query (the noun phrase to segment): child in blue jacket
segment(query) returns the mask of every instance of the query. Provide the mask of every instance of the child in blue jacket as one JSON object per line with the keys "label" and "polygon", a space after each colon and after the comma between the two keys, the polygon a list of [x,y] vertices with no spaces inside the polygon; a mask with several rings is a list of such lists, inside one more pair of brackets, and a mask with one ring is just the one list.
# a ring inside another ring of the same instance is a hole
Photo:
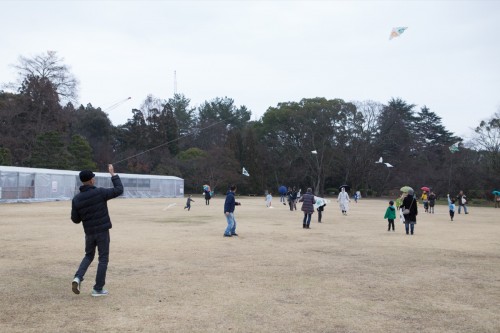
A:
{"label": "child in blue jacket", "polygon": [[449,207],[449,212],[451,219],[452,222],[454,217],[455,211],[455,199],[450,199],[449,193],[447,196]]}

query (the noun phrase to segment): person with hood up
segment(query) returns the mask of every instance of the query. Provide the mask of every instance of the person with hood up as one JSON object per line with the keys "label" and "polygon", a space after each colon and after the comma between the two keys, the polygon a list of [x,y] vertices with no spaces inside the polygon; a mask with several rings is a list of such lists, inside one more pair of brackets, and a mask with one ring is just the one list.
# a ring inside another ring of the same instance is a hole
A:
{"label": "person with hood up", "polygon": [[392,230],[395,231],[394,221],[396,217],[396,210],[394,206],[394,201],[390,200],[392,201],[389,201],[389,205],[387,209],[385,214],[384,219],[388,219],[388,230],[386,231],[390,231],[392,225]]}
{"label": "person with hood up", "polygon": [[350,199],[348,193],[346,192],[344,187],[342,187],[337,200],[339,203],[339,205],[343,215],[347,215],[347,211],[349,210],[349,205]]}
{"label": "person with hood up", "polygon": [[408,235],[409,233],[414,234],[414,226],[416,223],[416,216],[418,215],[417,202],[414,196],[414,192],[411,188],[408,192],[407,196],[404,197],[401,207],[403,210],[405,221],[404,220],[406,233]]}
{"label": "person with hood up", "polygon": [[310,225],[311,217],[314,212],[314,205],[316,202],[312,193],[312,189],[308,188],[306,193],[300,198],[299,202],[303,202],[301,210],[304,212],[303,224],[303,228],[308,229],[310,229]]}

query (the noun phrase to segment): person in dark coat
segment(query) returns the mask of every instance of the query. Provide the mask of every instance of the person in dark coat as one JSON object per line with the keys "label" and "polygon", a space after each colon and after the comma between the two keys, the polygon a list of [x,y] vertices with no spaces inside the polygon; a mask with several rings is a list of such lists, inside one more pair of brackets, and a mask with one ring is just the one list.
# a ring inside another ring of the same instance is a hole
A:
{"label": "person in dark coat", "polygon": [[204,195],[206,203],[206,205],[210,205],[209,204],[211,198],[211,194],[209,190],[204,190]]}
{"label": "person in dark coat", "polygon": [[431,192],[428,199],[429,199],[429,213],[430,213],[434,214],[434,208],[436,200],[436,196],[434,192]]}
{"label": "person in dark coat", "polygon": [[191,202],[195,202],[191,197],[191,196],[190,194],[187,200],[186,205],[184,208],[185,209],[187,208],[189,212],[191,207]]}
{"label": "person in dark coat", "polygon": [[321,223],[322,217],[322,213],[324,210],[325,205],[326,207],[326,203],[325,203],[317,208],[318,214],[318,222]]}
{"label": "person in dark coat", "polygon": [[88,268],[92,262],[95,256],[96,247],[99,255],[95,284],[92,291],[92,296],[106,296],[109,292],[104,289],[107,267],[109,259],[109,250],[110,236],[109,231],[112,227],[107,205],[107,201],[120,196],[123,192],[123,186],[119,176],[114,173],[113,164],[108,164],[108,170],[112,177],[113,188],[99,188],[95,187],[95,175],[92,171],[86,170],[80,172],[79,177],[83,185],[80,188],[80,192],[72,200],[71,220],[77,224],[82,222],[85,234],[85,255],[76,273],[72,282],[72,289],[75,294],[79,294],[81,283]]}
{"label": "person in dark coat", "polygon": [[403,211],[408,208],[409,212],[409,213],[404,215],[405,220],[405,224],[406,234],[412,233],[410,234],[413,235],[414,233],[414,226],[416,223],[416,216],[418,215],[417,202],[415,198],[414,197],[414,191],[409,189],[408,194],[405,198],[404,198],[401,206],[399,207],[403,209]]}
{"label": "person in dark coat", "polygon": [[236,201],[235,200],[236,185],[231,185],[228,192],[227,192],[225,201],[224,206],[224,214],[226,218],[227,222],[227,226],[225,231],[223,235],[224,237],[228,237],[239,236],[236,232],[236,221],[234,215],[235,206],[242,204]]}
{"label": "person in dark coat", "polygon": [[312,189],[308,188],[306,193],[301,197],[299,201],[303,202],[301,210],[304,212],[303,224],[303,228],[310,229],[310,225],[311,217],[314,212],[314,205],[316,202],[312,193]]}

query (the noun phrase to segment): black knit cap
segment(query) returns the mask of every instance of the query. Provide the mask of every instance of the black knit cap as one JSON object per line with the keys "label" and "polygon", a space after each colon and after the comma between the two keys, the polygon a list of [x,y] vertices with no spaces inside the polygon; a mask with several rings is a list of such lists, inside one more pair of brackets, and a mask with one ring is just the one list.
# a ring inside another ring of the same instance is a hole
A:
{"label": "black knit cap", "polygon": [[88,170],[84,170],[80,172],[79,177],[82,183],[90,180],[95,177],[95,175],[92,171]]}

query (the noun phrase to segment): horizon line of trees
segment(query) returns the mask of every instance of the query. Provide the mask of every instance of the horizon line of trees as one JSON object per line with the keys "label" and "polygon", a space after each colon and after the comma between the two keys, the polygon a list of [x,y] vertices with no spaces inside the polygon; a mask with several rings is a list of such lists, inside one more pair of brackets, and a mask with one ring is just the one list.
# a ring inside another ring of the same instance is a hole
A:
{"label": "horizon line of trees", "polygon": [[[219,97],[206,101],[196,108],[191,106],[189,98],[181,94],[165,99],[147,96],[139,109],[131,109],[131,116],[124,125],[114,126],[102,109],[91,105],[75,107],[73,103],[77,93],[78,82],[55,52],[50,51],[32,59],[21,57],[17,66],[20,78],[15,93],[0,91],[0,165],[76,170],[88,169],[105,170],[108,163],[115,163],[117,171],[127,173],[173,175],[185,179],[185,193],[201,193],[202,184],[209,183],[216,192],[224,192],[229,184],[237,184],[241,194],[261,194],[268,190],[275,193],[280,185],[302,188],[312,187],[317,195],[335,192],[340,185],[347,184],[366,195],[386,195],[408,184],[416,189],[426,185],[442,195],[463,190],[470,196],[487,198],[492,190],[500,188],[500,111],[476,126],[473,140],[464,144],[463,140],[447,130],[438,115],[425,106],[419,109],[399,98],[393,98],[385,104],[371,101],[347,102],[341,99],[305,98],[299,101],[279,103],[276,107],[269,107],[259,121],[251,121],[251,111],[244,106],[237,106],[232,98]],[[448,147],[460,141],[459,152],[452,153]],[[375,163],[380,157],[395,167],[390,168],[381,163]],[[251,177],[243,176],[241,171],[245,166]]]}

